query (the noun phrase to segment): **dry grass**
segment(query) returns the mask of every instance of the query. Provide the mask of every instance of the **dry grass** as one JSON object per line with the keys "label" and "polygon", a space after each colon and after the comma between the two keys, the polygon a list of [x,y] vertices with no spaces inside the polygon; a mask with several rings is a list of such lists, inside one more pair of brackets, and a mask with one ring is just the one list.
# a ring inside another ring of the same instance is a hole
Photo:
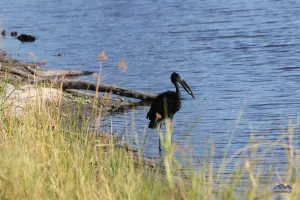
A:
{"label": "dry grass", "polygon": [[[96,137],[96,133],[89,131],[87,127],[78,128],[78,116],[71,112],[66,121],[62,119],[59,109],[61,99],[58,95],[51,104],[43,104],[38,100],[26,104],[23,115],[15,115],[11,106],[0,105],[0,199],[272,199],[278,196],[288,199],[296,199],[300,194],[299,156],[300,148],[294,145],[294,129],[300,125],[289,123],[289,130],[283,130],[282,136],[275,141],[269,142],[254,142],[252,134],[249,144],[232,155],[225,153],[222,162],[218,167],[214,166],[214,147],[212,141],[205,149],[206,153],[199,166],[192,166],[192,153],[183,150],[181,158],[191,165],[184,169],[176,156],[177,147],[171,143],[172,131],[167,120],[165,134],[159,133],[164,148],[163,169],[155,169],[143,166],[141,156],[137,164],[131,152],[115,146],[112,140],[102,140]],[[281,177],[274,169],[272,165],[261,165],[257,160],[264,159],[265,155],[279,146],[283,147],[286,155],[287,168],[285,177]],[[272,178],[277,175],[277,180],[287,182],[292,188],[292,193],[286,194],[276,194],[272,190],[275,185]],[[235,168],[228,178],[226,171],[227,165],[235,159]],[[102,62],[108,58],[103,52],[99,57],[100,62],[98,84],[101,80],[101,74]],[[262,175],[267,180],[267,184],[262,181]],[[229,142],[226,153],[230,147],[231,142]],[[234,130],[231,138],[235,136]],[[266,174],[264,169],[268,169]]]}
{"label": "dry grass", "polygon": [[[166,135],[160,134],[164,148],[164,172],[140,165],[136,166],[131,152],[128,152],[124,149],[116,148],[112,141],[104,141],[94,137],[92,133],[86,129],[79,130],[76,125],[76,116],[70,116],[67,131],[62,126],[61,119],[56,108],[57,104],[49,105],[42,104],[38,101],[31,105],[27,105],[25,114],[21,117],[14,116],[11,108],[2,109],[0,117],[0,199],[168,199],[231,199],[246,195],[247,199],[271,199],[278,194],[272,192],[273,185],[266,185],[261,183],[261,177],[263,173],[260,165],[251,159],[252,157],[259,158],[279,145],[286,149],[286,158],[289,164],[287,175],[288,179],[283,178],[293,189],[292,194],[281,194],[284,198],[295,198],[300,193],[299,158],[295,155],[295,151],[299,151],[299,147],[293,147],[293,132],[295,125],[290,124],[289,128],[278,141],[270,143],[251,143],[231,157],[224,159],[221,167],[216,170],[213,166],[214,148],[212,144],[208,149],[206,158],[202,160],[202,165],[196,168],[192,166],[188,169],[183,170],[181,165],[174,156],[176,148],[171,143],[171,130],[167,128]],[[235,174],[228,178],[225,171],[227,165],[233,157],[243,156],[248,151],[252,152],[248,158],[236,163]],[[263,145],[267,146],[262,153],[257,153],[256,149]],[[241,182],[247,182],[242,191],[239,193]],[[270,169],[269,173],[270,177],[274,175],[275,171]],[[282,143],[286,137],[290,138]],[[262,191],[261,187],[268,188]]]}

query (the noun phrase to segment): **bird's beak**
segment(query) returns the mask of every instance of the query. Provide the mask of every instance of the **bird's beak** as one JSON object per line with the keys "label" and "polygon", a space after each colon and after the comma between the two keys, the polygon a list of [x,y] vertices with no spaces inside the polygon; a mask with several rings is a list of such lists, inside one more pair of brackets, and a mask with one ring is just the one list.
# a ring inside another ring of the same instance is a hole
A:
{"label": "bird's beak", "polygon": [[181,78],[179,81],[179,82],[188,93],[195,99],[195,97],[191,89],[187,83],[186,83],[184,79]]}

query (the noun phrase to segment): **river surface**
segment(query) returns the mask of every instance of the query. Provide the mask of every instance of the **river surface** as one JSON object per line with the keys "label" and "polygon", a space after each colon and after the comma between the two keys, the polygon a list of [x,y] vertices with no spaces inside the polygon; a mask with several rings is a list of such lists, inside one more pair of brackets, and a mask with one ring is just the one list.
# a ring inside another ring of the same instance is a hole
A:
{"label": "river surface", "polygon": [[[296,124],[300,108],[300,1],[258,0],[194,0],[136,1],[126,0],[100,1],[68,0],[62,1],[54,0],[24,1],[0,0],[0,25],[6,29],[8,33],[13,30],[34,35],[38,38],[34,43],[22,43],[8,36],[0,39],[0,47],[16,58],[26,61],[32,61],[27,52],[34,52],[39,60],[48,59],[47,68],[57,68],[98,71],[99,66],[97,56],[103,49],[109,58],[104,64],[102,73],[104,83],[113,83],[122,87],[148,92],[161,92],[175,89],[170,80],[170,74],[175,71],[180,74],[192,88],[196,97],[196,101],[182,90],[182,109],[174,116],[173,141],[181,149],[190,148],[195,164],[203,157],[205,147],[211,140],[214,146],[215,168],[228,148],[228,158],[239,149],[246,147],[250,140],[250,132],[254,132],[253,143],[275,141],[288,127],[289,120]],[[122,115],[117,115],[112,118],[112,130],[118,133],[127,132],[130,144],[136,146],[135,135],[144,147],[145,156],[158,157],[158,138],[156,132],[148,129],[146,117],[149,107],[145,107]],[[277,146],[265,155],[264,163],[273,163],[284,176],[285,152],[283,147]],[[122,59],[126,60],[128,71],[117,74],[117,62]],[[299,149],[299,128],[295,128],[293,144],[296,150]],[[66,54],[62,57],[52,56],[58,53]],[[288,142],[287,135],[283,141]]]}

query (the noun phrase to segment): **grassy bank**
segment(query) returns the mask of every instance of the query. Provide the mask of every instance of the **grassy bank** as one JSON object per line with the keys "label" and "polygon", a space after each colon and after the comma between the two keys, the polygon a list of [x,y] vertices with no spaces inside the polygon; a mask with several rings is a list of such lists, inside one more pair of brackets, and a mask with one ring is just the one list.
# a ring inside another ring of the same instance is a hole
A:
{"label": "grassy bank", "polygon": [[[205,147],[205,155],[200,161],[200,166],[192,166],[192,151],[180,150],[175,144],[171,144],[171,137],[172,131],[167,121],[165,134],[159,133],[164,148],[163,165],[154,167],[146,164],[141,155],[133,151],[129,151],[116,145],[114,139],[99,137],[99,133],[88,129],[89,121],[80,115],[80,105],[75,109],[71,109],[62,115],[61,110],[62,91],[57,87],[58,93],[45,101],[40,101],[43,94],[38,92],[35,100],[29,102],[16,114],[14,106],[6,103],[9,98],[4,94],[9,82],[4,80],[0,83],[0,199],[271,199],[278,196],[289,199],[296,199],[300,193],[299,156],[300,148],[294,145],[294,130],[298,127],[299,123],[289,125],[288,130],[282,130],[282,136],[275,141],[257,143],[250,139],[249,144],[232,155],[226,155],[236,131],[232,131],[232,136],[229,140],[228,148],[224,150],[224,158],[219,166],[215,166],[213,141]],[[257,160],[263,160],[266,155],[278,146],[282,147],[287,165],[285,176],[281,177],[271,165],[262,164]],[[274,193],[273,188],[275,187],[274,176],[277,176],[277,180],[289,184],[292,188],[292,193]],[[226,169],[229,163],[234,161],[234,167],[229,176]],[[93,112],[96,118],[100,116],[102,108],[98,106]],[[31,87],[43,89],[43,85],[39,84]],[[106,60],[105,55],[100,55],[99,61]],[[191,163],[183,169],[182,163]],[[97,98],[94,98],[93,106],[97,105]],[[102,62],[100,62],[99,74],[101,74]],[[100,83],[100,75],[97,82]]]}
{"label": "grassy bank", "polygon": [[[36,103],[28,104],[23,114],[18,116],[13,115],[11,107],[2,107],[0,121],[0,133],[1,137],[0,144],[0,199],[120,199],[127,198],[132,199],[145,198],[149,197],[153,198],[166,195],[166,188],[164,182],[153,170],[144,168],[137,169],[133,159],[131,153],[123,149],[115,148],[111,141],[96,137],[86,129],[78,129],[78,120],[76,113],[72,113],[62,122],[56,102],[51,105],[44,105],[37,101]],[[150,177],[148,173],[152,174]]]}
{"label": "grassy bank", "polygon": [[[0,125],[0,199],[170,199],[234,199],[241,195],[248,199],[270,199],[276,195],[271,189],[261,190],[260,173],[255,163],[249,160],[236,163],[236,173],[228,179],[224,180],[226,164],[229,160],[225,159],[222,166],[216,171],[213,167],[213,147],[208,148],[207,159],[202,160],[201,167],[188,169],[188,173],[183,173],[181,166],[174,156],[174,147],[171,143],[171,130],[167,129],[166,137],[162,138],[165,150],[164,160],[165,166],[164,170],[143,165],[142,158],[134,159],[133,152],[115,146],[113,140],[108,140],[97,136],[85,127],[78,129],[78,116],[73,112],[63,120],[59,112],[59,100],[44,105],[38,101],[28,104],[23,114],[17,116],[12,113],[12,108],[8,106],[1,106]],[[288,182],[293,188],[293,192],[289,194],[281,194],[288,198],[295,198],[299,195],[300,181],[296,158],[293,153],[299,147],[293,147],[289,144],[293,136],[293,124],[285,135],[290,138],[288,144],[280,144],[285,147],[289,166],[287,173],[291,173]],[[237,192],[243,176],[247,178],[243,181],[247,183],[242,193]],[[259,145],[252,145],[252,156],[262,156],[254,151]],[[244,150],[240,150],[239,155],[243,155]],[[272,149],[273,143],[267,147]]]}

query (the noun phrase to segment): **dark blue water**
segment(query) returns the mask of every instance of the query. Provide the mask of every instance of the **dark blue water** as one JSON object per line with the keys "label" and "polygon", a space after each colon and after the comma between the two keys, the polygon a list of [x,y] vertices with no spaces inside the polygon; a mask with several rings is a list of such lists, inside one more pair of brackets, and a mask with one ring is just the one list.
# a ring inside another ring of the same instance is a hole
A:
{"label": "dark blue water", "polygon": [[[193,157],[203,156],[203,147],[211,140],[214,144],[216,161],[222,158],[233,133],[232,143],[228,149],[230,155],[249,144],[249,132],[254,132],[254,142],[271,142],[276,140],[288,126],[288,119],[296,124],[300,106],[300,1],[252,0],[208,0],[198,1],[194,0],[182,1],[175,0],[155,1],[99,1],[67,0],[62,2],[57,0],[44,0],[29,2],[23,0],[15,1],[1,0],[0,5],[0,25],[9,32],[13,30],[34,35],[38,38],[35,43],[23,44],[9,36],[5,38],[0,37],[0,46],[13,56],[21,60],[32,61],[27,52],[34,52],[39,60],[48,59],[47,68],[62,68],[98,71],[97,55],[104,49],[109,59],[104,63],[103,74],[105,83],[114,83],[119,86],[149,92],[160,92],[174,89],[170,81],[171,72],[176,71],[188,82],[196,95],[195,101],[187,93],[181,92],[184,98],[181,109],[174,117],[174,127],[173,140],[182,150],[186,147],[191,148]],[[135,134],[139,139],[142,144],[143,137],[147,134],[144,146],[146,156],[157,157],[157,134],[146,128],[148,123],[146,117],[149,107],[125,114],[114,116],[112,129],[120,134],[130,122],[127,131],[132,144]],[[277,164],[280,168],[285,162],[284,149],[280,145],[269,152],[270,163]],[[118,74],[117,81],[113,81],[117,71],[117,61],[125,59],[129,70]],[[299,128],[294,129],[294,141],[295,149],[299,148]],[[64,53],[64,57],[54,57],[58,53]]]}

